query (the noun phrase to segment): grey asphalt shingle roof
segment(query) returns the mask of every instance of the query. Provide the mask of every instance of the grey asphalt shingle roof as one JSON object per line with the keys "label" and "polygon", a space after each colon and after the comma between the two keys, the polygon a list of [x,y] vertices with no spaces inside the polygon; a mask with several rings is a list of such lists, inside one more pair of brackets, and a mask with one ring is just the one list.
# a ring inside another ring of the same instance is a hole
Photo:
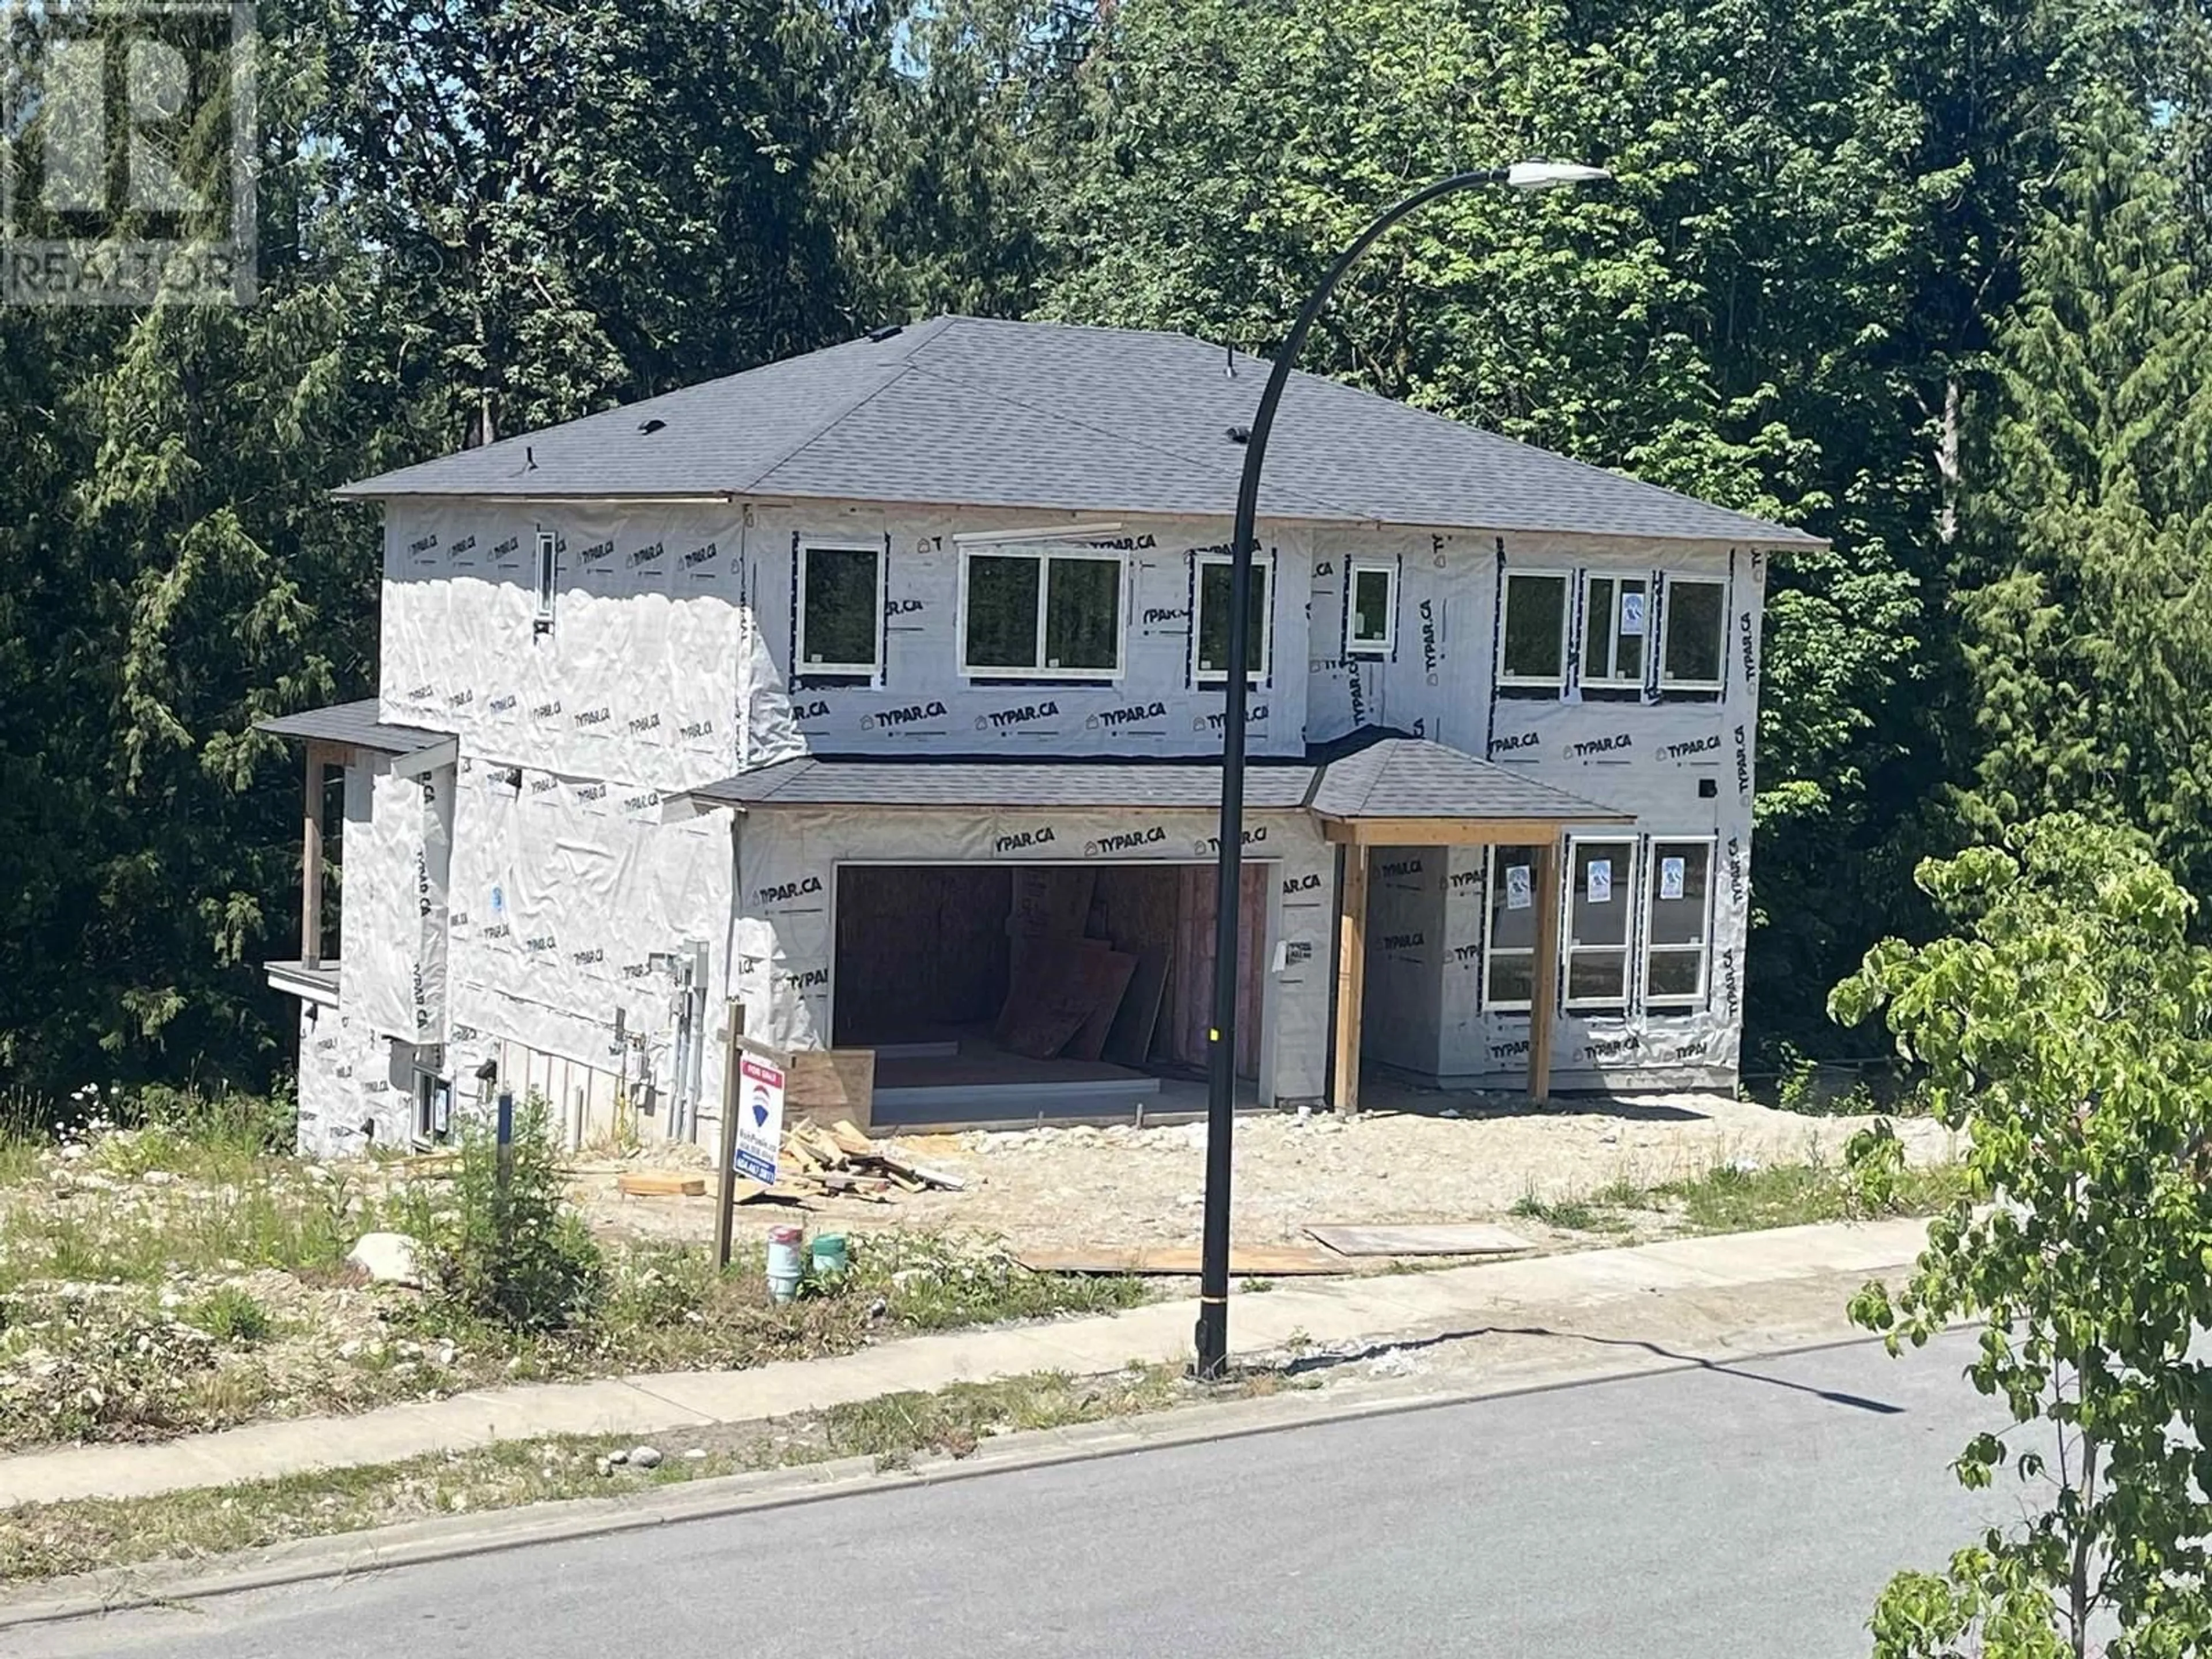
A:
{"label": "grey asphalt shingle roof", "polygon": [[[553,499],[726,495],[1231,516],[1244,452],[1227,431],[1250,423],[1267,373],[1265,361],[1241,356],[1231,377],[1223,348],[1172,333],[946,317],[779,362],[350,484],[338,493],[353,497],[520,495]],[[1290,381],[1270,445],[1260,510],[1274,519],[1796,544],[1820,540],[1309,374]]]}
{"label": "grey asphalt shingle roof", "polygon": [[[822,806],[1010,809],[1117,808],[1143,810],[1214,809],[1220,797],[1218,762],[1102,760],[1049,762],[963,758],[908,760],[807,756],[749,772],[690,792],[698,799],[745,807]],[[1352,752],[1304,763],[1254,760],[1246,769],[1245,802],[1249,811],[1307,810],[1340,818],[1470,817],[1564,821],[1627,821],[1633,817],[1532,779],[1518,769],[1485,762],[1431,742],[1389,735],[1367,742]]]}
{"label": "grey asphalt shingle roof", "polygon": [[1633,817],[1542,782],[1521,769],[1482,760],[1433,742],[1403,737],[1386,737],[1326,764],[1307,805],[1318,814],[1341,818],[1431,817],[1434,817],[1557,820],[1630,819]]}
{"label": "grey asphalt shingle roof", "polygon": [[[804,757],[746,773],[690,792],[700,799],[748,806],[842,805],[882,807],[1189,809],[1218,807],[1221,786],[1218,763],[1121,761],[1022,762],[952,758],[914,761]],[[1245,799],[1250,810],[1296,810],[1303,805],[1316,770],[1308,765],[1255,763],[1247,769]]]}
{"label": "grey asphalt shingle roof", "polygon": [[257,722],[257,729],[279,736],[333,742],[390,754],[408,754],[440,742],[452,734],[410,726],[381,723],[378,719],[379,701],[373,697],[301,712]]}

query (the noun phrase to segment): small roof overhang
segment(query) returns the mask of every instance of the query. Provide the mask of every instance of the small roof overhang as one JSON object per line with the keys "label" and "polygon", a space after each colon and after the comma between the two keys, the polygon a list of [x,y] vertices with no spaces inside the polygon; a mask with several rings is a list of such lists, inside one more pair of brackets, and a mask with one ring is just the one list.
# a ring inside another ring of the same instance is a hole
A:
{"label": "small roof overhang", "polygon": [[[804,755],[690,791],[703,804],[742,806],[856,806],[894,808],[1123,808],[1210,811],[1220,804],[1221,775],[1218,761],[1123,759],[1018,760],[953,757],[914,759]],[[1255,759],[1246,767],[1246,811],[1298,811],[1304,807],[1316,772],[1310,764]]]}
{"label": "small roof overhang", "polygon": [[[1565,830],[1632,823],[1635,816],[1537,781],[1521,769],[1483,761],[1438,744],[1386,731],[1370,731],[1335,744],[1316,746],[1299,761],[1253,757],[1244,771],[1245,811],[1307,811],[1321,818],[1327,839],[1354,844],[1526,844],[1553,839]],[[859,756],[802,756],[694,789],[690,798],[703,805],[758,808],[862,807],[872,809],[1057,809],[1214,810],[1220,804],[1221,775],[1217,759],[1006,759],[974,757],[906,759]]]}
{"label": "small roof overhang", "polygon": [[263,968],[270,988],[319,1006],[336,1006],[339,997],[340,963],[329,959],[313,966],[297,959],[266,962]]}
{"label": "small roof overhang", "polygon": [[1327,839],[1354,845],[1516,845],[1552,840],[1568,830],[1633,823],[1635,816],[1540,781],[1522,769],[1486,761],[1432,741],[1384,732],[1364,734],[1333,747],[1307,805],[1322,821]]}
{"label": "small roof overhang", "polygon": [[393,756],[410,756],[456,742],[452,734],[416,727],[385,723],[378,720],[378,700],[369,698],[299,712],[257,722],[257,729],[278,736],[339,745]]}

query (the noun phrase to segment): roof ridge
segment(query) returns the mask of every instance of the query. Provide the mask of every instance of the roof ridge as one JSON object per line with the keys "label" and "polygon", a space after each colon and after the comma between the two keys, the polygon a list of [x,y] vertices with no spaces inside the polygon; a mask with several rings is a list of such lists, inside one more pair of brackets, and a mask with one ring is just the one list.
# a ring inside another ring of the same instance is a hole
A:
{"label": "roof ridge", "polygon": [[[1194,456],[1147,437],[1139,437],[1059,407],[1006,395],[956,373],[949,373],[908,360],[914,373],[971,392],[1009,408],[1046,417],[1112,441],[1141,449],[1205,472],[1206,463]],[[1370,515],[1320,496],[1309,496],[1303,491],[1276,487],[1275,494],[1309,502],[1314,516],[1324,514],[1351,522],[1360,522]]]}
{"label": "roof ridge", "polygon": [[[733,484],[728,492],[733,495],[754,493],[768,477],[884,392],[893,387],[907,374],[921,372],[913,360],[913,352],[928,342],[924,338],[911,343],[887,368],[890,371],[880,382],[860,397],[846,402],[831,415],[757,468],[742,484]],[[939,318],[918,326],[931,327],[930,338],[941,332],[950,319]]]}

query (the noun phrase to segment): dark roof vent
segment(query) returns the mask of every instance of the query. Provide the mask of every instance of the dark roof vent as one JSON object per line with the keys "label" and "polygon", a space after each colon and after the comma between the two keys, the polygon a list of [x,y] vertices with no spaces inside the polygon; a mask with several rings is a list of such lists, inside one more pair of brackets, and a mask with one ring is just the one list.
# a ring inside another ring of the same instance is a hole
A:
{"label": "dark roof vent", "polygon": [[1244,426],[1232,426],[1227,428],[1228,438],[1233,443],[1240,445],[1249,444],[1252,435],[1250,428]]}
{"label": "dark roof vent", "polygon": [[650,435],[664,429],[668,422],[656,417],[648,419],[640,423],[638,429],[641,434]]}
{"label": "dark roof vent", "polygon": [[881,326],[869,331],[866,337],[870,341],[880,343],[896,337],[903,331],[903,325],[892,324]]}

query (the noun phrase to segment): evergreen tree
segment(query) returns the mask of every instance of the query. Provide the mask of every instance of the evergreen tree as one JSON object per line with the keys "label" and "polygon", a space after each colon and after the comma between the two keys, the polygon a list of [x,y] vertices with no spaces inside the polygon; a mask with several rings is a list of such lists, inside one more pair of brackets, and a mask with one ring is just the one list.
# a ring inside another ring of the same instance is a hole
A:
{"label": "evergreen tree", "polygon": [[2024,261],[2024,291],[2001,336],[1984,451],[1972,469],[1988,482],[1970,495],[1960,608],[1975,702],[1977,750],[1961,801],[1967,826],[1981,835],[2051,810],[2071,809],[2145,829],[2185,885],[2212,880],[2212,289],[2193,249],[2181,191],[2144,113],[2108,96],[2093,106]]}

